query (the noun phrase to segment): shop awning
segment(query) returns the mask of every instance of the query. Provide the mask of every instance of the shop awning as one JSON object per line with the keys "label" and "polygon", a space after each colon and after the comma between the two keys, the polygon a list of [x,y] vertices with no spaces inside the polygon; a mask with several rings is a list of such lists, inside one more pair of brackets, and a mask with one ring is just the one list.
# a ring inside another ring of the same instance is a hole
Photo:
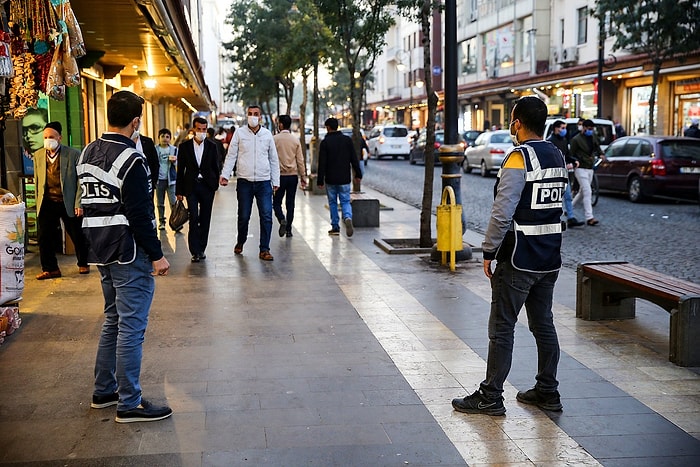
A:
{"label": "shop awning", "polygon": [[139,80],[137,88],[143,89],[145,97],[152,101],[165,99],[179,106],[206,112],[216,110],[205,82],[200,63],[188,24],[182,2],[174,0],[111,0],[107,2],[97,2],[93,0],[71,0],[71,5],[80,24],[88,54],[80,62],[82,66],[98,63],[107,79],[119,74],[122,85],[127,86]]}

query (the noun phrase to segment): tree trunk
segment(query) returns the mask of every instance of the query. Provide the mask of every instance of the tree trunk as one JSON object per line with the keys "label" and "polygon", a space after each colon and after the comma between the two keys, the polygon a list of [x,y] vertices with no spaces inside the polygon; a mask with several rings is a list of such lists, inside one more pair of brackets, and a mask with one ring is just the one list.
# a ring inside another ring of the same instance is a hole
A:
{"label": "tree trunk", "polygon": [[650,95],[649,100],[649,127],[647,132],[650,136],[656,134],[655,130],[656,126],[654,108],[655,110],[656,95],[656,91],[658,86],[661,66],[662,66],[662,61],[659,59],[655,59],[653,63],[653,76]]}
{"label": "tree trunk", "polygon": [[432,84],[432,75],[430,37],[430,21],[432,14],[432,0],[424,0],[421,12],[421,26],[423,38],[424,76],[424,83],[428,104],[428,116],[426,124],[425,171],[420,218],[420,248],[432,248],[432,234],[431,229],[434,170],[435,117],[437,105],[437,98],[434,94]]}
{"label": "tree trunk", "polygon": [[300,117],[299,120],[299,134],[301,146],[304,152],[305,157],[306,159],[307,150],[305,140],[305,130],[306,110],[308,95],[308,91],[307,87],[308,83],[308,71],[302,69],[302,101],[300,105],[299,112]]}

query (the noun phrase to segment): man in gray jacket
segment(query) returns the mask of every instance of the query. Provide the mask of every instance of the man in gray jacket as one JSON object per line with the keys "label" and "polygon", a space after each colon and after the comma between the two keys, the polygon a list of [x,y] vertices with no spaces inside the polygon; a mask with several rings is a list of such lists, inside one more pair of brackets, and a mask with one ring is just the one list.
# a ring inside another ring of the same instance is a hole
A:
{"label": "man in gray jacket", "polygon": [[61,219],[75,247],[79,274],[87,274],[91,271],[87,261],[87,246],[81,229],[82,213],[80,201],[81,193],[76,172],[76,167],[80,152],[73,148],[62,145],[62,126],[59,121],[47,123],[43,131],[44,147],[34,153],[34,174],[36,189],[36,197],[38,232],[38,240],[42,272],[35,277],[40,280],[62,277],[56,255],[57,232]]}

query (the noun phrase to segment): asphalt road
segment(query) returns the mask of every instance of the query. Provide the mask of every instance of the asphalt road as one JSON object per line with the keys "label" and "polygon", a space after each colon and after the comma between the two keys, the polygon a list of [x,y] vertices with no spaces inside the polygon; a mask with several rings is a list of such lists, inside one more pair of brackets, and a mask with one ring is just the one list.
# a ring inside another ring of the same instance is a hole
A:
{"label": "asphalt road", "polygon": [[[562,253],[565,265],[571,267],[582,261],[611,260],[622,260],[700,284],[700,207],[695,200],[658,199],[642,204],[632,204],[623,195],[604,193],[594,209],[594,216],[601,221],[595,228],[586,226],[570,229],[565,232]],[[392,197],[417,207],[421,206],[424,166],[413,166],[403,160],[370,160],[366,167],[363,184]],[[494,176],[483,178],[476,169],[472,174],[463,174],[461,181],[462,203],[467,222],[467,228],[483,234],[487,225],[493,198]],[[433,208],[439,203],[442,184],[440,175],[443,170],[438,165],[435,169]],[[577,218],[583,220],[583,209],[578,205],[575,209]]]}

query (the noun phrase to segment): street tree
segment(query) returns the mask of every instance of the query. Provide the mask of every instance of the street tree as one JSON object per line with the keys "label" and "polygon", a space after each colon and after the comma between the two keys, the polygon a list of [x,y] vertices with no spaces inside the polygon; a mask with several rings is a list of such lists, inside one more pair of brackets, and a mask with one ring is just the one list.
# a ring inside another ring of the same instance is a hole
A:
{"label": "street tree", "polygon": [[441,7],[441,2],[430,0],[398,0],[397,4],[402,15],[410,20],[419,22],[421,26],[423,53],[423,73],[425,90],[428,102],[428,112],[426,124],[426,138],[424,164],[424,175],[423,192],[420,216],[420,234],[419,245],[423,248],[429,248],[433,245],[431,228],[433,201],[435,125],[438,101],[438,97],[433,90],[432,79],[431,42],[431,19],[433,11]]}
{"label": "street tree", "polygon": [[[373,68],[376,60],[383,52],[385,44],[385,35],[394,22],[392,15],[396,0],[316,0],[325,22],[333,34],[335,41],[340,50],[341,60],[347,69],[349,80],[349,93],[353,130],[353,138],[356,154],[361,155],[360,129],[363,98],[367,79]],[[353,191],[360,191],[360,185],[354,182]]]}
{"label": "street tree", "polygon": [[592,13],[595,18],[604,23],[606,27],[600,29],[615,38],[613,50],[625,50],[646,55],[652,64],[653,75],[649,103],[649,134],[655,134],[655,122],[654,109],[656,101],[656,92],[663,63],[669,60],[681,60],[690,52],[699,50],[697,41],[690,39],[697,37],[700,20],[700,6],[697,0],[648,0],[633,2],[626,0],[597,0],[596,8]]}

